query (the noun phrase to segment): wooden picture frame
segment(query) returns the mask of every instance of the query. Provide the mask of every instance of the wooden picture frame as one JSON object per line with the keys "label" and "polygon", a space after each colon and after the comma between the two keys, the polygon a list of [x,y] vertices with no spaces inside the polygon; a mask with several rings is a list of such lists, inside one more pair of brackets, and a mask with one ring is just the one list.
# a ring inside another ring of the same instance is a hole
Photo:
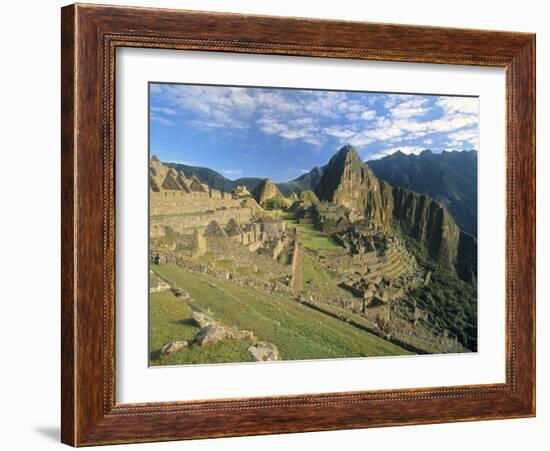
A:
{"label": "wooden picture frame", "polygon": [[[75,446],[219,437],[525,417],[535,416],[535,38],[534,34],[445,28],[195,12],[171,10],[84,5],[77,4],[62,8],[62,353],[62,442]],[[500,384],[408,389],[273,397],[132,404],[118,404],[115,399],[115,141],[115,50],[119,47],[137,47],[357,59],[502,67],[506,69],[506,194],[506,245],[506,383]]]}

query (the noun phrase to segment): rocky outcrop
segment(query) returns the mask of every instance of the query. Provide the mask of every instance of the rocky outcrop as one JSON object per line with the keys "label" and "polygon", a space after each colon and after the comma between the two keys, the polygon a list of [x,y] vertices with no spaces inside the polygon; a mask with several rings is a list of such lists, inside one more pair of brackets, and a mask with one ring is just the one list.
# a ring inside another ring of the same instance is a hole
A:
{"label": "rocky outcrop", "polygon": [[307,204],[316,204],[320,202],[320,201],[317,195],[312,191],[303,191],[300,195],[299,199],[302,203]]}
{"label": "rocky outcrop", "polygon": [[169,355],[182,349],[186,349],[188,346],[188,342],[186,341],[176,341],[174,342],[168,343],[161,348],[161,354],[165,355]]}
{"label": "rocky outcrop", "polygon": [[226,329],[222,326],[217,324],[212,324],[203,328],[196,336],[194,341],[197,345],[202,346],[207,346],[218,343],[226,339],[227,337]]}
{"label": "rocky outcrop", "polygon": [[157,192],[161,189],[167,174],[168,170],[160,161],[156,155],[151,158],[149,165],[149,182],[151,190]]}
{"label": "rocky outcrop", "polygon": [[385,180],[393,186],[399,186],[428,196],[444,205],[448,210],[457,224],[461,229],[475,237],[477,233],[477,182],[478,154],[476,150],[466,151],[453,151],[433,152],[429,150],[425,150],[419,154],[405,154],[399,151],[380,159],[366,162],[380,180]]}
{"label": "rocky outcrop", "polygon": [[382,229],[389,230],[391,218],[391,207],[388,203],[389,199],[383,192],[379,181],[367,165],[362,162],[357,152],[353,146],[348,145],[344,147],[333,156],[326,167],[315,192],[320,200],[334,203],[340,206],[348,208],[357,214],[370,220],[376,226]]}
{"label": "rocky outcrop", "polygon": [[462,279],[468,282],[475,284],[477,283],[477,239],[465,232],[461,231],[459,236],[457,257],[455,265],[457,275]]}
{"label": "rocky outcrop", "polygon": [[157,284],[154,286],[150,286],[149,290],[150,294],[157,293],[163,291],[169,290],[171,288],[169,284],[162,280],[158,280]]}
{"label": "rocky outcrop", "polygon": [[275,206],[281,206],[288,207],[290,203],[288,199],[283,196],[275,184],[269,179],[264,179],[254,190],[252,194],[257,203],[262,207],[267,207],[271,202]]}
{"label": "rocky outcrop", "polygon": [[174,296],[183,301],[187,301],[191,300],[191,298],[190,294],[186,291],[176,287],[172,287],[171,290]]}
{"label": "rocky outcrop", "polygon": [[194,340],[195,344],[203,347],[215,344],[227,340],[254,340],[254,335],[251,331],[242,330],[232,327],[226,327],[217,323],[213,323],[201,329],[201,330],[196,336]]}
{"label": "rocky outcrop", "polygon": [[194,175],[193,175],[190,181],[189,188],[192,192],[195,192],[208,193],[208,186],[204,184]]}
{"label": "rocky outcrop", "polygon": [[349,145],[344,147],[332,157],[325,169],[317,189],[317,194],[321,200],[331,202],[349,209],[357,215],[366,219],[376,227],[388,233],[392,233],[392,221],[397,222],[405,233],[416,240],[426,251],[427,255],[464,280],[475,281],[477,269],[477,244],[475,238],[465,232],[461,231],[448,211],[443,205],[429,197],[401,187],[393,187],[386,182],[379,180],[366,164],[362,162],[355,149]]}
{"label": "rocky outcrop", "polygon": [[441,204],[427,196],[399,187],[392,187],[393,199],[393,218],[407,234],[420,243],[426,251],[429,257],[437,261],[446,268],[468,282],[475,282],[477,271],[477,243],[474,237],[460,230],[447,209]]}
{"label": "rocky outcrop", "polygon": [[247,349],[248,352],[251,356],[254,361],[276,361],[281,359],[279,352],[277,348],[274,344],[265,342],[260,342],[252,345]]}
{"label": "rocky outcrop", "polygon": [[192,316],[193,321],[200,327],[203,328],[212,325],[216,324],[216,321],[209,316],[204,313],[197,311],[193,311]]}

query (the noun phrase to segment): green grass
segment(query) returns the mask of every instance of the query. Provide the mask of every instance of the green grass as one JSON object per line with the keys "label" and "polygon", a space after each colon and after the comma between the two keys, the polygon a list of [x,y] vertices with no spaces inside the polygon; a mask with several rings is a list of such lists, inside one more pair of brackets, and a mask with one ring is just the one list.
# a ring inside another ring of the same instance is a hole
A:
{"label": "green grass", "polygon": [[349,296],[349,292],[338,286],[331,272],[317,262],[310,256],[303,252],[302,257],[302,289],[307,290],[317,291],[324,295],[340,295]]}
{"label": "green grass", "polygon": [[151,294],[150,298],[149,307],[150,334],[149,341],[150,351],[157,351],[167,343],[179,340],[189,340],[193,338],[200,329],[187,320],[191,318],[192,310],[186,303],[178,299],[169,290]]}
{"label": "green grass", "polygon": [[287,226],[297,229],[300,233],[303,247],[313,250],[317,250],[332,249],[341,247],[332,237],[316,230],[314,226],[306,224],[300,224],[295,217],[294,212],[286,211],[281,213],[280,218],[287,222]]}
{"label": "green grass", "polygon": [[247,276],[253,276],[255,275],[253,272],[251,267],[250,266],[247,266],[243,267],[237,267],[236,270],[237,273]]}
{"label": "green grass", "polygon": [[323,235],[318,232],[304,231],[306,227],[311,228],[308,226],[300,226],[299,230],[302,232],[302,243],[305,248],[315,250],[331,249],[340,247],[338,243],[330,236]]}
{"label": "green grass", "polygon": [[229,259],[225,259],[221,260],[217,260],[215,264],[218,268],[223,269],[230,272],[235,272],[235,265],[233,260]]}
{"label": "green grass", "polygon": [[288,222],[296,221],[295,220],[295,213],[291,211],[280,211],[278,214],[278,219],[284,220]]}
{"label": "green grass", "polygon": [[224,259],[216,260],[216,257],[213,252],[209,251],[204,254],[197,259],[202,262],[212,265],[224,270],[231,272],[236,272],[234,260],[230,259]]}
{"label": "green grass", "polygon": [[205,263],[212,264],[216,261],[216,259],[214,253],[212,251],[208,251],[201,256],[197,259]]}
{"label": "green grass", "polygon": [[[204,311],[209,311],[226,325],[252,331],[259,339],[273,343],[277,346],[284,360],[399,355],[408,354],[404,350],[384,340],[336,319],[297,303],[288,294],[278,293],[268,293],[252,289],[239,287],[213,278],[206,274],[188,273],[175,266],[159,265],[155,269],[164,277],[190,293],[197,307]],[[238,356],[238,349],[232,348],[234,361],[248,360]],[[170,333],[162,332],[166,338]],[[238,342],[231,345],[238,348]],[[157,326],[163,327],[158,321]]]}
{"label": "green grass", "polygon": [[149,287],[153,287],[159,284],[159,283],[161,279],[153,272],[149,271]]}
{"label": "green grass", "polygon": [[247,341],[240,341],[228,340],[222,343],[203,348],[194,346],[179,351],[167,356],[160,354],[160,350],[166,343],[182,340],[192,341],[200,329],[191,319],[192,309],[183,301],[177,298],[168,290],[150,295],[149,312],[150,329],[149,336],[150,364],[154,366],[161,365],[172,365],[192,363],[222,363],[240,361],[250,361],[251,359],[246,350],[251,343]]}

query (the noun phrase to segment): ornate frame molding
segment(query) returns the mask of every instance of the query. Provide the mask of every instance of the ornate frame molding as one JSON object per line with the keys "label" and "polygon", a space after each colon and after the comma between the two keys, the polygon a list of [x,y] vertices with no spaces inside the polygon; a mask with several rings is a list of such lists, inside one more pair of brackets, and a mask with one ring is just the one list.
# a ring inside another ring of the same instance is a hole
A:
{"label": "ornate frame molding", "polygon": [[[78,4],[62,8],[62,434],[62,441],[73,446],[290,432],[534,416],[535,407],[535,36],[530,34],[286,18],[84,5]],[[433,388],[426,388],[206,401],[135,404],[117,404],[115,398],[115,134],[115,68],[117,47],[138,47],[225,52],[254,53],[505,67],[507,116],[506,249],[506,384]]]}

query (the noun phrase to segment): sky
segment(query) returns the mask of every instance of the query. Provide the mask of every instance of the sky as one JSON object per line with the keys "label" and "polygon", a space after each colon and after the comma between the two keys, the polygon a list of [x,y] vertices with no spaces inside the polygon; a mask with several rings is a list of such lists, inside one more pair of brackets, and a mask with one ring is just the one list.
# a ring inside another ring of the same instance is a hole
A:
{"label": "sky", "polygon": [[149,83],[150,156],[156,155],[162,160],[212,168],[232,180],[242,177],[256,177],[269,178],[277,182],[288,181],[327,163],[331,156],[346,144],[353,144],[364,161],[382,158],[399,150],[408,154],[417,154],[428,148],[435,152],[448,151],[478,150],[478,98],[467,97],[316,90]]}

